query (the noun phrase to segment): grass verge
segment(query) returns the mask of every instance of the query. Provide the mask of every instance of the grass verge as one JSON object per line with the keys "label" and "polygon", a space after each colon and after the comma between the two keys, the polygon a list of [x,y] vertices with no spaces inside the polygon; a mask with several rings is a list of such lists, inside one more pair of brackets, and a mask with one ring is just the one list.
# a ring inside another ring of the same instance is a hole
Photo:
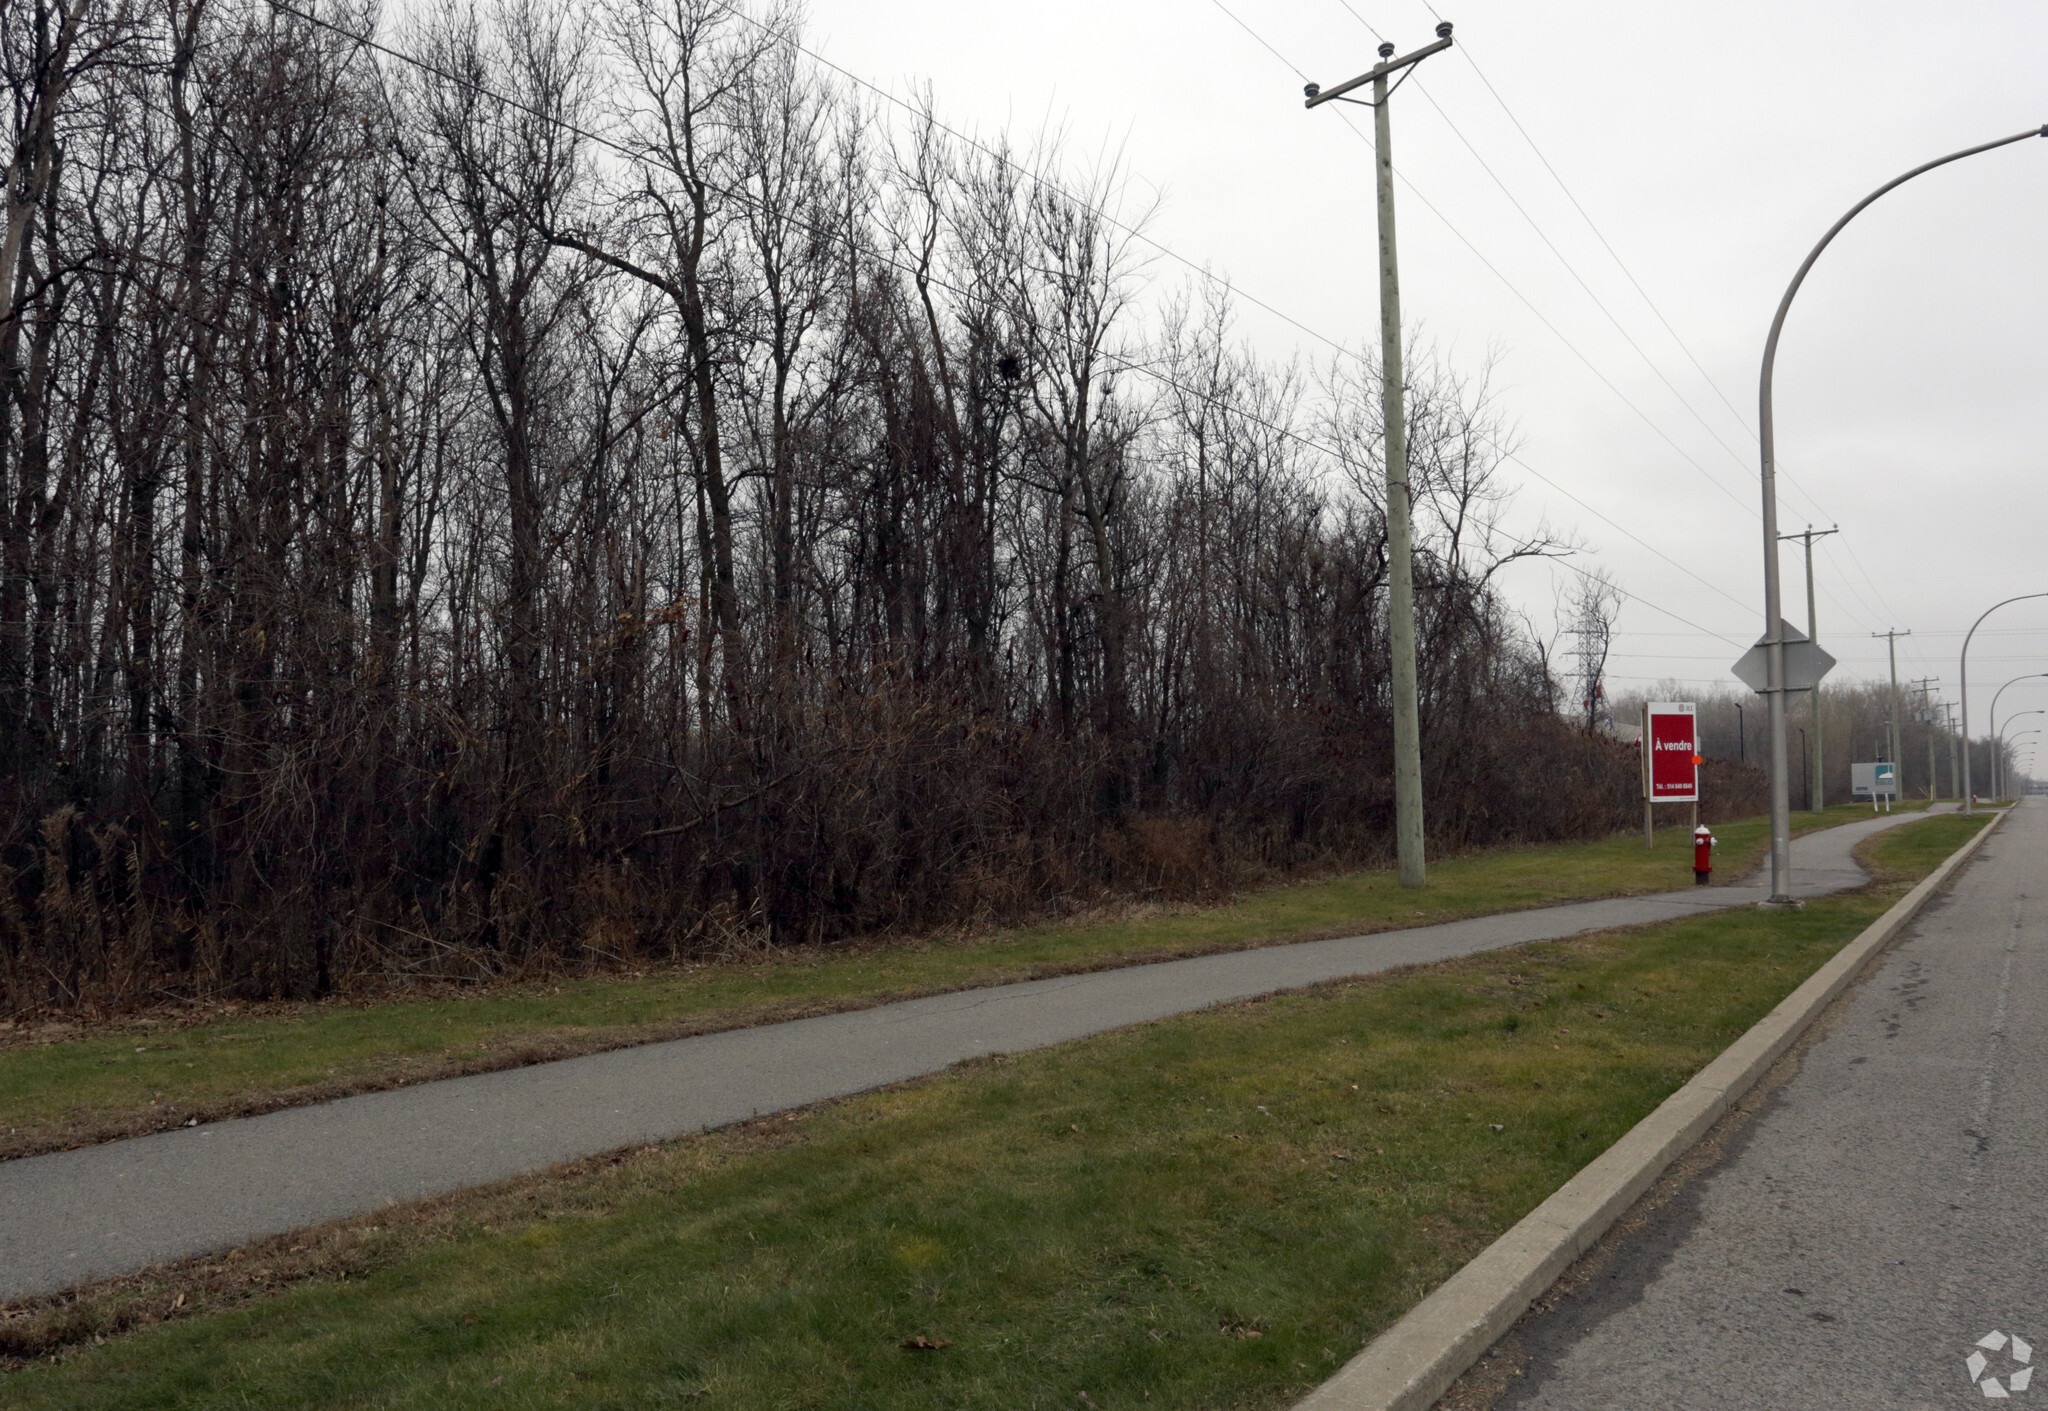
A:
{"label": "grass verge", "polygon": [[981,1061],[900,1088],[332,1227],[0,1313],[0,1348],[29,1360],[0,1383],[15,1408],[660,1406],[926,1408],[1281,1407],[1296,1398],[1649,1111],[1986,821],[1947,816],[1878,836],[1863,849],[1879,880],[1789,914],[1741,911],[1524,947],[1154,1023],[1049,1050]]}
{"label": "grass verge", "polygon": [[[1220,906],[1190,906],[1026,927],[963,938],[933,938],[497,989],[439,997],[258,1007],[213,1006],[163,1013],[92,1030],[65,1024],[0,1029],[0,1160],[413,1083],[929,994],[1233,949],[1414,926],[1586,898],[1668,890],[1690,882],[1689,838],[1682,828],[1660,831],[1651,851],[1635,836],[1480,853],[1437,863],[1425,893],[1404,892],[1388,871],[1362,872],[1261,891]],[[1720,824],[1719,875],[1739,879],[1761,862],[1768,842],[1765,819]],[[1822,814],[1794,814],[1795,832],[1868,817],[1868,809],[1840,805]]]}

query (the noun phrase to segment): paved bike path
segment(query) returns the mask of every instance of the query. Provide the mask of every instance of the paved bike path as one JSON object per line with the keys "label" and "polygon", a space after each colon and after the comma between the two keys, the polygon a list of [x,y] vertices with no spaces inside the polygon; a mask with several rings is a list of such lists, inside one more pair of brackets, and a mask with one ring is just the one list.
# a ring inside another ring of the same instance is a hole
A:
{"label": "paved bike path", "polygon": [[[904,1081],[970,1058],[1047,1046],[1146,1021],[1313,984],[1606,928],[1662,921],[1756,902],[1767,889],[1747,884],[1578,903],[1364,936],[1264,948],[944,994],[863,1010],[729,1031],[415,1086],[0,1164],[0,1299],[32,1296],[408,1201],[511,1177],[630,1144],[654,1141]],[[1864,881],[1849,852],[1870,833],[1926,815],[1883,815],[1794,840],[1794,893],[1815,896]]]}
{"label": "paved bike path", "polygon": [[1621,1244],[1612,1262],[1579,1291],[1516,1330],[1530,1359],[1524,1376],[1495,1404],[1504,1411],[1581,1411],[1646,1406],[1692,1411],[1770,1411],[1799,1406],[1938,1408],[2048,1397],[2048,1288],[2041,1251],[2048,1224],[2048,806],[2024,802],[1846,1003],[1838,1021],[1716,1164]]}

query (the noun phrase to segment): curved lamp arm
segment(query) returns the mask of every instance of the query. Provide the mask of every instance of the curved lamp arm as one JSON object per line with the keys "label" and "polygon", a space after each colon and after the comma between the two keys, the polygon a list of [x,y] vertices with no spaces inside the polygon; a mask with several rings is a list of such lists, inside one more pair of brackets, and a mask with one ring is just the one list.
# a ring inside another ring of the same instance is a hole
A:
{"label": "curved lamp arm", "polygon": [[[1994,604],[1979,616],[1967,633],[1959,655],[1959,685],[1961,720],[1961,739],[1963,811],[1965,815],[1974,814],[1969,741],[1969,718],[1967,672],[1967,653],[1975,632],[1985,619],[2000,608],[2014,602],[2048,597],[2048,592],[2019,595]],[[2048,128],[2043,128],[2044,134],[2048,134]]]}
{"label": "curved lamp arm", "polygon": [[2048,672],[2026,673],[2005,682],[1994,695],[1989,711],[1990,726],[1995,735],[1997,729],[1997,718],[1996,711],[1998,702],[2006,689],[2020,681],[2048,677]]}
{"label": "curved lamp arm", "polygon": [[[1992,797],[2001,799],[2005,797],[2007,769],[2005,758],[2006,748],[2011,743],[1994,723],[1991,734],[2001,747],[1992,753]],[[2015,713],[2008,718],[2006,726],[2032,715],[2036,716],[2048,714],[2048,710],[2035,709]],[[2011,740],[2021,739],[2030,734],[2040,734],[2039,729],[2022,732]]]}
{"label": "curved lamp arm", "polygon": [[[2048,712],[2040,709],[2016,713],[2008,718],[2007,726],[2030,715],[2037,715],[2048,714]],[[2040,733],[2038,728],[2022,732],[2017,736],[2006,736],[2001,734],[1996,737],[2007,743],[2033,733]]]}
{"label": "curved lamp arm", "polygon": [[1782,604],[1779,572],[1773,405],[1773,375],[1777,346],[1791,302],[1817,258],[1847,224],[1879,198],[1909,180],[1954,161],[2034,137],[2048,138],[2048,123],[2039,127],[1961,150],[1913,168],[1871,192],[1836,221],[1802,262],[1776,310],[1766,343],[1760,376],[1759,427],[1765,568],[1765,632],[1771,775],[1770,800],[1771,905],[1790,905],[1791,864],[1787,735],[1785,702],[1784,645],[1779,632]]}

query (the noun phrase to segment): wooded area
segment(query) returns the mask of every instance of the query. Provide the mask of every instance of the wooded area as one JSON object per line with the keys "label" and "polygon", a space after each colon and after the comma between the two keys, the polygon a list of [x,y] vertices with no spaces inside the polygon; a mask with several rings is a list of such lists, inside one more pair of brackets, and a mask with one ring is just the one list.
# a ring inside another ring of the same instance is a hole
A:
{"label": "wooded area", "polygon": [[[254,0],[36,0],[0,8],[12,114],[0,313],[0,1008],[119,1006],[169,994],[319,995],[376,975],[493,976],[1021,915],[1108,889],[1194,891],[1277,870],[1384,857],[1391,826],[1383,504],[1374,368],[1361,356],[1311,371],[1261,362],[1233,339],[1228,299],[1202,280],[1141,307],[1160,275],[1130,222],[1110,219],[1125,174],[953,137],[931,118],[875,109],[796,50],[792,17],[702,0],[425,4],[383,31],[363,8],[298,13]],[[1502,532],[1501,430],[1485,384],[1418,355],[1411,404],[1428,828],[1437,847],[1586,835],[1631,825],[1635,756],[1564,721],[1552,668],[1493,592],[1502,564],[1561,546]],[[418,65],[358,42],[373,32]]]}

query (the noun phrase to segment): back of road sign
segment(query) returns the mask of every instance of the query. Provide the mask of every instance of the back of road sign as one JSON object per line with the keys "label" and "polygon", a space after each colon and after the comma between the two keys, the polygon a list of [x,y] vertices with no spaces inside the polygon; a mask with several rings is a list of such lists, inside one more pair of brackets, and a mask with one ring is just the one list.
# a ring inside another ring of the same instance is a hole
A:
{"label": "back of road sign", "polygon": [[[1814,688],[1836,663],[1834,658],[1810,640],[1805,633],[1780,618],[1780,637],[1784,644],[1785,688],[1788,694],[1806,691]],[[1768,647],[1766,641],[1761,640],[1733,665],[1732,672],[1757,694],[1766,694],[1768,686]]]}

